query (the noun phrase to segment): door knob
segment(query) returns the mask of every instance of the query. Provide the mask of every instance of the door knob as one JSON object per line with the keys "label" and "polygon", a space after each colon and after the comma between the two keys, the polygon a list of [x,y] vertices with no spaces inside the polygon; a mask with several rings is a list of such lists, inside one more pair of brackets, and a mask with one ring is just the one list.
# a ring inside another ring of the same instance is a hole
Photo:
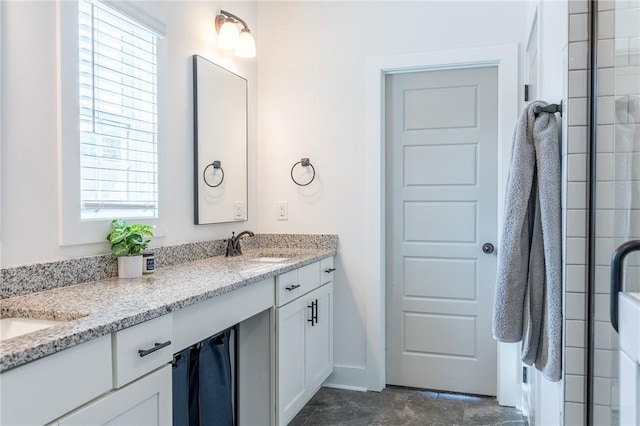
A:
{"label": "door knob", "polygon": [[490,254],[494,252],[494,248],[493,244],[489,243],[485,243],[482,247],[482,251],[486,254]]}

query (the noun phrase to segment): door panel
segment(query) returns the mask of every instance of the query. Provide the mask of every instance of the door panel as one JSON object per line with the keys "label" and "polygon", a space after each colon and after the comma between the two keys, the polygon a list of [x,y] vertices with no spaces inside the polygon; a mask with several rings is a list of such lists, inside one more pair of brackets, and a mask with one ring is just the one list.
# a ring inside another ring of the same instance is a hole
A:
{"label": "door panel", "polygon": [[406,312],[404,328],[406,329],[404,350],[419,353],[449,356],[454,355],[472,357],[476,355],[475,334],[476,318],[472,316],[467,317],[461,316],[410,313]]}
{"label": "door panel", "polygon": [[[434,242],[476,242],[476,204],[472,202],[425,202],[405,201],[405,242],[427,243]],[[444,226],[424,226],[425,222],[434,224],[441,223],[456,223],[456,227]]]}
{"label": "door panel", "polygon": [[[475,86],[457,87],[414,89],[408,89],[404,92],[405,108],[406,113],[404,117],[405,131],[410,130],[444,129],[451,128],[458,129],[468,127],[476,127],[476,117],[477,91]],[[440,104],[429,101],[434,98],[439,99],[447,99],[446,103]],[[450,108],[453,104],[456,108]]]}
{"label": "door panel", "polygon": [[492,395],[496,393],[496,345],[491,336],[491,313],[495,278],[496,256],[482,253],[481,244],[496,241],[497,175],[497,67],[420,72],[387,76],[386,139],[387,211],[387,382],[391,384]]}
{"label": "door panel", "polygon": [[[476,259],[444,258],[414,258],[405,256],[404,263],[404,297],[411,297],[466,299],[473,300],[476,296],[476,289],[474,285],[476,273]],[[449,278],[445,286],[425,285],[425,279],[433,276],[445,276]]]}
{"label": "door panel", "polygon": [[[477,176],[476,166],[477,162],[477,148],[475,144],[439,145],[405,146],[404,151],[404,162],[405,186],[413,186],[424,185],[428,186],[447,185],[475,185]],[[424,167],[428,163],[431,167]]]}

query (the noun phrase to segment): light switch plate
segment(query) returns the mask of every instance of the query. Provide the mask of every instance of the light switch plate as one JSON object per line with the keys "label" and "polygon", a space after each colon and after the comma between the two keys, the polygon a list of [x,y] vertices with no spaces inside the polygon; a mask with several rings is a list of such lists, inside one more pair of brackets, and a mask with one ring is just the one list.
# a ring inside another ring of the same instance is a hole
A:
{"label": "light switch plate", "polygon": [[234,220],[244,220],[245,218],[245,213],[244,202],[235,202],[234,205],[234,209],[233,214]]}
{"label": "light switch plate", "polygon": [[281,202],[277,202],[277,210],[276,214],[277,220],[284,221],[288,220],[288,202],[284,201],[279,201]]}

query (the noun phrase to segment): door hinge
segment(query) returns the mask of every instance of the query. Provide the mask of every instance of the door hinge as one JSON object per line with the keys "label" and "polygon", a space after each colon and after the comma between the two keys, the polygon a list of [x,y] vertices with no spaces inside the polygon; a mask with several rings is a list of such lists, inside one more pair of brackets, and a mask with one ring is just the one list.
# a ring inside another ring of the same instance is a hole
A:
{"label": "door hinge", "polygon": [[531,87],[527,84],[525,84],[524,87],[524,101],[529,101],[529,87]]}
{"label": "door hinge", "polygon": [[522,383],[524,384],[528,383],[528,368],[525,366],[523,366],[522,379]]}

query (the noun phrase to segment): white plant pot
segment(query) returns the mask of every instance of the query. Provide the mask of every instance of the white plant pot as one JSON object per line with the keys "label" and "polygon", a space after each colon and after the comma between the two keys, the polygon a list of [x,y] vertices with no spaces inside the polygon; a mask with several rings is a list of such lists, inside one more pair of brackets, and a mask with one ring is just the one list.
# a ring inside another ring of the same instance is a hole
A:
{"label": "white plant pot", "polygon": [[118,274],[119,278],[137,278],[142,276],[142,263],[143,258],[142,254],[137,256],[123,256],[117,258],[118,262]]}

